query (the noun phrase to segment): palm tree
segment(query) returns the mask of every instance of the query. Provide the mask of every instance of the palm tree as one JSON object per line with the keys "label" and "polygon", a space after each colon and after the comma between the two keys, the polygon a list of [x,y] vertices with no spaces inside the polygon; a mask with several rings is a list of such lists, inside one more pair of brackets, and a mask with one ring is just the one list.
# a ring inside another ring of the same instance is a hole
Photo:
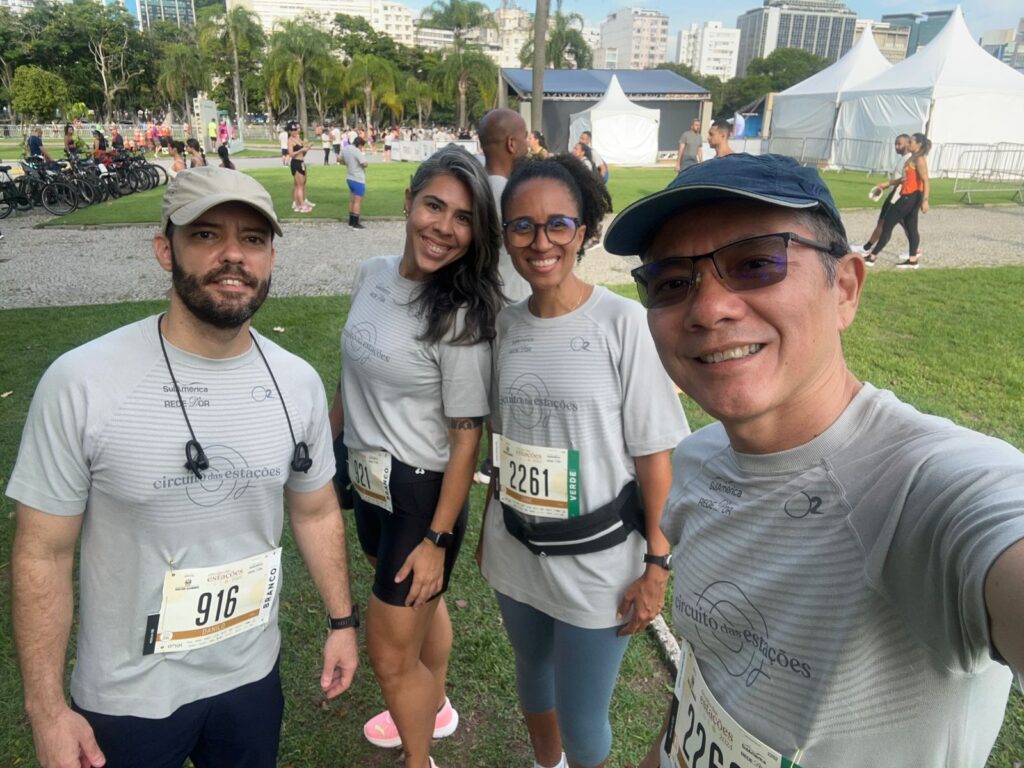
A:
{"label": "palm tree", "polygon": [[543,90],[546,46],[544,44],[549,11],[549,0],[536,0],[534,24],[534,60],[532,76],[531,127],[534,130],[542,130]]}
{"label": "palm tree", "polygon": [[[588,69],[593,65],[593,53],[582,34],[585,21],[581,15],[573,12],[564,15],[561,10],[561,0],[558,0],[553,25],[548,32],[546,46],[546,57],[548,66],[557,69],[567,68]],[[519,56],[521,66],[527,67],[533,59],[534,41],[529,39],[524,45]]]}
{"label": "palm tree", "polygon": [[271,91],[287,88],[297,92],[298,119],[302,127],[303,135],[308,136],[307,88],[310,74],[326,67],[325,60],[331,56],[329,35],[305,19],[291,19],[278,22],[278,29],[271,35],[269,55],[265,66]]}
{"label": "palm tree", "polygon": [[422,129],[424,119],[428,119],[432,110],[435,93],[431,84],[421,80],[414,75],[410,75],[403,90],[407,98],[414,102],[417,112],[417,126]]}
{"label": "palm tree", "polygon": [[169,108],[173,104],[182,106],[182,116],[185,121],[189,113],[189,94],[206,88],[208,77],[200,53],[196,47],[183,43],[170,43],[162,48],[156,85],[159,92],[167,98]]}
{"label": "palm tree", "polygon": [[476,0],[434,0],[431,4],[423,10],[421,17],[423,23],[436,28],[450,30],[454,33],[454,47],[458,52],[464,49],[466,36],[471,29],[488,26],[494,23],[491,12],[485,4]]}
{"label": "palm tree", "polygon": [[246,107],[242,94],[239,55],[239,48],[259,50],[265,45],[266,39],[257,16],[246,8],[237,5],[225,13],[216,13],[200,31],[199,36],[201,45],[216,41],[230,53],[232,65],[232,78],[234,101],[238,130],[238,137],[242,138],[244,134],[244,118]]}
{"label": "palm tree", "polygon": [[309,90],[321,125],[325,123],[327,113],[334,107],[342,103],[346,69],[339,60],[330,55],[317,67],[310,72]]}
{"label": "palm tree", "polygon": [[462,51],[453,48],[448,52],[434,75],[440,93],[457,96],[457,126],[460,131],[468,126],[467,96],[471,85],[480,93],[480,101],[486,106],[493,105],[496,94],[497,69],[493,61],[480,51],[472,48]]}
{"label": "palm tree", "polygon": [[343,86],[362,94],[366,127],[370,128],[372,117],[377,103],[384,102],[393,103],[398,86],[399,74],[397,67],[393,62],[372,54],[359,54],[354,56],[346,70]]}

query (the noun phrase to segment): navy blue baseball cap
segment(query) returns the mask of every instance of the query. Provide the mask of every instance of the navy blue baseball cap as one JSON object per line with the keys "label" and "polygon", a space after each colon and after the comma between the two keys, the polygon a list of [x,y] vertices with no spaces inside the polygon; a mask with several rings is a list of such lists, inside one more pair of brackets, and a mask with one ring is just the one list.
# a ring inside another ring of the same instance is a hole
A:
{"label": "navy blue baseball cap", "polygon": [[719,200],[744,198],[792,209],[819,209],[834,222],[845,238],[845,229],[834,201],[819,173],[814,169],[801,166],[793,158],[772,154],[756,156],[744,153],[736,153],[690,166],[679,173],[664,190],[652,194],[630,205],[615,218],[605,236],[604,247],[610,254],[625,255],[640,255],[667,220],[694,207]]}

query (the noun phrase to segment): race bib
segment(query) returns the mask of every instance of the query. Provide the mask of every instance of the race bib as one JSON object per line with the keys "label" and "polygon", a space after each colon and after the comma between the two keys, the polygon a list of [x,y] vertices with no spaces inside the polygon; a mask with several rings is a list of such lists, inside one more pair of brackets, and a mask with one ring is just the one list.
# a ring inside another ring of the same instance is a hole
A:
{"label": "race bib", "polygon": [[580,503],[579,451],[575,450],[527,445],[496,434],[493,443],[493,463],[499,470],[499,488],[502,502],[523,514],[562,520],[580,516]]}
{"label": "race bib", "polygon": [[389,513],[393,512],[392,501],[390,492],[391,456],[387,451],[358,450],[350,449],[348,463],[350,480],[354,489],[365,502],[384,509]]}
{"label": "race bib", "polygon": [[216,643],[267,623],[281,580],[281,547],[231,563],[216,566],[169,571],[165,575],[160,614],[149,615],[143,651],[143,655],[191,650]]}
{"label": "race bib", "polygon": [[797,764],[779,754],[747,732],[719,704],[703,679],[690,643],[684,639],[680,644],[679,666],[666,736],[660,754],[660,768],[801,768]]}

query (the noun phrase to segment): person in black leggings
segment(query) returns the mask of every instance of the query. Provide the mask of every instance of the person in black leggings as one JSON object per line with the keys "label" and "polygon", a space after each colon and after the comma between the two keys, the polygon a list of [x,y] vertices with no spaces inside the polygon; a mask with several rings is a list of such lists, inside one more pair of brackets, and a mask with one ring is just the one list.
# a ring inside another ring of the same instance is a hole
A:
{"label": "person in black leggings", "polygon": [[929,180],[926,157],[931,147],[931,142],[922,133],[914,133],[910,140],[911,156],[904,167],[904,174],[901,184],[901,198],[891,205],[884,218],[881,235],[871,252],[864,260],[869,264],[873,264],[890,239],[893,230],[897,224],[902,224],[906,231],[909,244],[908,258],[896,265],[898,269],[915,269],[919,267],[918,257],[920,238],[918,227],[918,212],[928,213]]}

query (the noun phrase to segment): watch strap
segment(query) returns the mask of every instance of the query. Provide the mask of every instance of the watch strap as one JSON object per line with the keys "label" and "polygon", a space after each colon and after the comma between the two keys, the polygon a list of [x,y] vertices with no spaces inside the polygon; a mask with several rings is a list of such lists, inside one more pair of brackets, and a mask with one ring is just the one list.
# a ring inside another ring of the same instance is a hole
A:
{"label": "watch strap", "polygon": [[671,553],[664,555],[655,555],[648,553],[646,553],[643,558],[644,563],[657,565],[666,570],[671,570],[671,563],[672,557]]}
{"label": "watch strap", "polygon": [[338,630],[352,628],[357,628],[360,626],[358,606],[353,605],[352,612],[349,616],[337,618],[329,616],[329,626],[331,630]]}

